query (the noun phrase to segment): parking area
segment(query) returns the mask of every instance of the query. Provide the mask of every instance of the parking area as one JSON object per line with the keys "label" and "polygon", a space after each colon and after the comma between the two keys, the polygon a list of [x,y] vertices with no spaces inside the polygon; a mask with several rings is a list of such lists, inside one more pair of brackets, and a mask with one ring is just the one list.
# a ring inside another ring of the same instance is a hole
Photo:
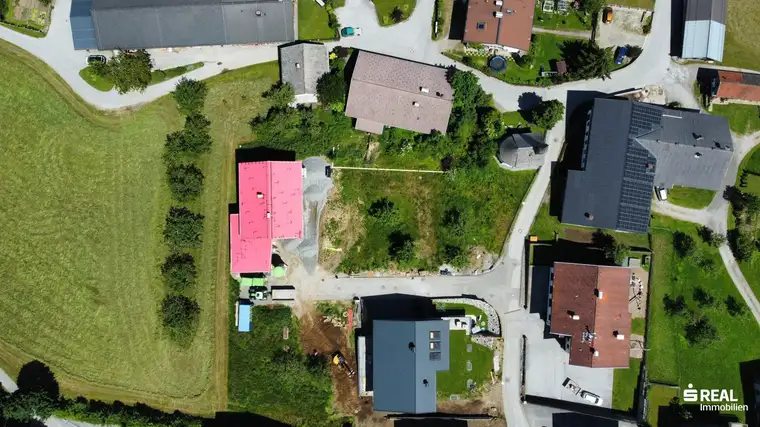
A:
{"label": "parking area", "polygon": [[636,9],[617,6],[612,6],[613,16],[611,23],[600,23],[599,25],[597,41],[600,47],[623,46],[629,45],[636,46],[643,46],[646,36],[644,33],[644,28],[653,12],[640,9]]}
{"label": "parking area", "polygon": [[600,396],[603,400],[602,407],[611,408],[613,381],[613,369],[599,368],[592,368],[570,365],[568,353],[561,347],[559,342],[552,338],[544,339],[540,335],[532,338],[528,336],[526,364],[526,393],[530,395],[545,397],[579,403],[591,404],[580,397],[580,393],[576,394],[563,385],[568,377],[582,389]]}

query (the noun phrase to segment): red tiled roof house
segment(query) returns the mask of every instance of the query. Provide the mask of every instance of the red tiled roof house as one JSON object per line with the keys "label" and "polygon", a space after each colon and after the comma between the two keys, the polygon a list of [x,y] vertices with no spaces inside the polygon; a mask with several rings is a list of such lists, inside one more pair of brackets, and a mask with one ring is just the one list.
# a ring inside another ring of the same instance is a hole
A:
{"label": "red tiled roof house", "polygon": [[751,103],[760,103],[760,74],[747,73],[730,71],[718,71],[718,84],[715,96],[723,101],[743,101]]}
{"label": "red tiled roof house", "polygon": [[630,268],[564,263],[554,263],[550,285],[549,306],[547,317],[551,334],[566,338],[570,364],[596,368],[627,368],[629,364],[629,346],[631,327],[631,318],[628,301],[631,272]]}
{"label": "red tiled roof house", "polygon": [[479,43],[491,48],[503,49],[512,52],[527,52],[530,47],[534,15],[535,0],[468,0],[467,11],[463,43]]}
{"label": "red tiled roof house", "polygon": [[268,272],[271,270],[272,243],[274,239],[303,238],[303,212],[302,165],[300,161],[267,161],[238,163],[238,199],[239,213],[230,215],[230,266],[232,274]]}

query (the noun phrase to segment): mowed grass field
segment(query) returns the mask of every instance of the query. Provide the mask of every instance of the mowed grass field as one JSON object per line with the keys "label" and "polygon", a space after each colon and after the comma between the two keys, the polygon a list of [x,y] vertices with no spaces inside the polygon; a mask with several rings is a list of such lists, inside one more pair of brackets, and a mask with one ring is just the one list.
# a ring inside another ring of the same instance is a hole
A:
{"label": "mowed grass field", "polygon": [[[744,400],[751,400],[752,396],[742,396],[742,386],[739,368],[740,363],[760,358],[760,348],[756,344],[760,339],[760,332],[754,319],[745,305],[745,314],[736,318],[729,315],[724,302],[731,295],[743,304],[743,300],[727,273],[717,250],[702,242],[697,235],[697,225],[656,215],[652,223],[653,255],[649,328],[647,332],[647,346],[649,350],[647,364],[649,381],[675,384],[684,389],[691,383],[698,389],[731,389],[742,404]],[[663,299],[667,295],[674,298],[684,296],[688,312],[693,312],[693,316],[706,316],[717,330],[718,340],[706,346],[690,346],[684,337],[684,328],[689,321],[691,314],[670,316],[664,310]],[[708,274],[695,265],[691,259],[683,259],[676,252],[673,245],[674,234],[676,230],[691,235],[697,243],[697,251],[707,258],[713,259],[718,267],[713,275]],[[694,291],[698,285],[714,296],[715,305],[709,307],[699,308],[693,298]],[[742,412],[732,413],[743,420],[746,415]]]}
{"label": "mowed grass field", "polygon": [[226,409],[227,351],[227,204],[233,199],[234,147],[250,139],[249,119],[267,107],[260,104],[260,94],[277,79],[278,69],[275,63],[230,72],[210,80],[206,112],[211,121],[214,146],[201,165],[206,178],[205,191],[197,207],[206,217],[202,248],[195,255],[200,274],[195,296],[201,305],[201,318],[196,338],[188,348],[180,348],[163,338],[157,311],[165,291],[158,271],[166,250],[161,235],[170,200],[161,159],[165,134],[181,128],[182,120],[172,99],[166,97],[135,110],[103,115],[82,102],[50,68],[16,48],[0,40],[0,116],[4,118],[0,131],[0,178],[3,184],[0,196],[4,219],[0,222],[0,275],[3,279],[0,307],[0,366],[14,376],[22,364],[37,358],[52,367],[65,393],[106,400],[139,401],[155,406],[205,414]]}
{"label": "mowed grass field", "polygon": [[728,4],[726,37],[724,51],[723,65],[751,69],[760,70],[760,3],[756,0],[730,0]]}

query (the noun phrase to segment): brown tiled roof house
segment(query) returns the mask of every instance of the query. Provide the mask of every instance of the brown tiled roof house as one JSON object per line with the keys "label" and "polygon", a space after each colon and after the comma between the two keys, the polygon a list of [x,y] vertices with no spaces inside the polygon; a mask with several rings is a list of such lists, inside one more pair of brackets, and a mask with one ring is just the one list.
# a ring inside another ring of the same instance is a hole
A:
{"label": "brown tiled roof house", "polygon": [[535,0],[468,0],[467,12],[463,42],[468,43],[479,43],[512,51],[528,51],[530,46],[534,15]]}
{"label": "brown tiled roof house", "polygon": [[351,79],[345,113],[349,117],[356,118],[356,129],[377,134],[381,134],[385,126],[396,127],[423,133],[431,133],[434,129],[445,134],[452,108],[453,91],[446,77],[447,70],[443,68],[365,51],[359,51]]}
{"label": "brown tiled roof house", "polygon": [[631,315],[629,311],[628,300],[631,272],[629,268],[565,263],[554,263],[549,306],[550,333],[567,337],[569,341],[569,363],[573,365],[604,368],[627,368],[629,364],[629,344],[631,328]]}
{"label": "brown tiled roof house", "polygon": [[753,102],[760,102],[760,74],[747,73],[730,71],[718,71],[718,89],[715,97],[728,100],[739,100]]}

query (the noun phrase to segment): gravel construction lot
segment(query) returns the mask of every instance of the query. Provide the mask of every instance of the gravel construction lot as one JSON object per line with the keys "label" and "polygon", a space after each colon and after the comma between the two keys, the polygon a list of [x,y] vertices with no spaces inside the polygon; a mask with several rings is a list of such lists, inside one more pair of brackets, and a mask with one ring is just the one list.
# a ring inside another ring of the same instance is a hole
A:
{"label": "gravel construction lot", "polygon": [[333,188],[332,179],[325,176],[325,169],[328,164],[323,158],[312,157],[304,160],[303,165],[306,170],[306,176],[303,183],[304,223],[304,238],[284,241],[283,247],[286,251],[300,259],[304,267],[309,274],[313,274],[317,268],[319,218],[324,208],[329,190]]}
{"label": "gravel construction lot", "polygon": [[642,46],[646,37],[642,29],[647,17],[651,12],[645,12],[641,10],[621,7],[613,7],[613,19],[612,23],[606,24],[603,23],[599,24],[598,39],[599,46],[603,47],[633,45]]}

